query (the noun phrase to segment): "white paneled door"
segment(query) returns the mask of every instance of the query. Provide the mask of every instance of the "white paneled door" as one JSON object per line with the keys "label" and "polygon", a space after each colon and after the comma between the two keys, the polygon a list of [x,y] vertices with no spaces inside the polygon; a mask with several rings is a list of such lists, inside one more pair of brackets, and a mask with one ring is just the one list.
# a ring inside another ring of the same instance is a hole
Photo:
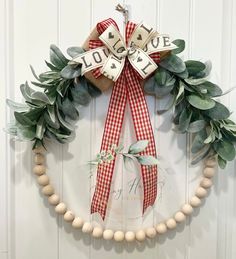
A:
{"label": "white paneled door", "polygon": [[[86,259],[145,258],[153,259],[236,259],[236,166],[234,162],[229,163],[226,171],[219,170],[214,180],[214,186],[203,204],[184,224],[180,224],[177,229],[153,240],[132,244],[107,242],[93,239],[77,230],[73,230],[71,226],[58,217],[41,194],[32,173],[32,153],[30,144],[11,140],[2,130],[13,116],[5,104],[5,99],[9,98],[18,101],[22,100],[18,85],[27,80],[33,80],[28,64],[32,64],[37,72],[45,71],[44,59],[48,59],[49,45],[55,42],[65,53],[67,47],[81,45],[97,22],[110,17],[117,21],[123,30],[123,16],[114,10],[117,3],[129,5],[131,20],[138,22],[142,20],[156,27],[159,32],[170,34],[173,39],[182,38],[186,40],[186,49],[181,56],[185,59],[198,59],[202,61],[211,60],[213,64],[212,79],[226,91],[236,85],[236,0],[148,0],[144,1],[126,0],[119,1],[101,0],[49,0],[0,0],[0,137],[1,141],[0,156],[1,165],[0,176],[0,259]],[[146,96],[156,140],[157,150],[162,162],[162,168],[159,172],[157,201],[153,209],[143,217],[141,213],[141,188],[139,171],[125,167],[118,161],[112,185],[113,193],[110,200],[107,219],[103,223],[98,217],[90,215],[89,210],[95,182],[95,172],[90,171],[86,164],[99,151],[110,94],[109,90],[81,110],[75,140],[67,146],[48,142],[47,168],[49,174],[56,189],[68,206],[88,221],[92,220],[114,229],[134,229],[149,226],[173,215],[192,195],[199,181],[202,165],[191,167],[189,154],[190,140],[187,136],[175,134],[172,130],[171,112],[160,116],[155,113],[160,102],[152,97]],[[128,106],[121,137],[126,146],[134,141],[134,131]],[[232,112],[236,112],[236,90],[220,99],[228,106]],[[231,116],[236,119],[235,113]]]}

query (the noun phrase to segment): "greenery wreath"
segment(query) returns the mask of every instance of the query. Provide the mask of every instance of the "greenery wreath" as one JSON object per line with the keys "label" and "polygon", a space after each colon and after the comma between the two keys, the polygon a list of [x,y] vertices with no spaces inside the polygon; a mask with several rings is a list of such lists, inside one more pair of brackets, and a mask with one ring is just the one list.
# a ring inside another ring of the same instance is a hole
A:
{"label": "greenery wreath", "polygon": [[[185,49],[185,41],[181,39],[172,41],[178,48],[171,51],[170,54],[162,59],[156,72],[144,83],[144,93],[153,95],[161,100],[166,100],[165,104],[157,112],[160,114],[168,110],[173,109],[173,122],[175,126],[174,130],[178,133],[186,133],[191,134],[192,140],[191,152],[195,155],[192,164],[196,163],[208,156],[216,156],[220,168],[224,169],[228,161],[235,159],[236,123],[229,119],[230,113],[228,108],[215,99],[229,92],[223,93],[220,87],[212,82],[208,81],[211,69],[211,62],[203,63],[199,61],[191,60],[184,61],[176,55],[180,53]],[[50,62],[45,61],[49,71],[37,75],[32,66],[30,66],[32,73],[37,81],[31,82],[34,86],[41,88],[42,90],[37,91],[31,88],[27,81],[19,87],[25,100],[25,104],[17,103],[8,99],[7,103],[14,111],[15,121],[11,122],[7,127],[7,132],[21,140],[30,140],[34,142],[33,149],[44,145],[44,138],[53,139],[62,144],[71,141],[75,135],[75,125],[79,118],[79,112],[80,106],[87,106],[92,99],[100,95],[101,91],[83,76],[81,76],[81,64],[70,64],[68,60],[56,45],[50,45]],[[72,59],[85,51],[82,47],[71,47],[66,50],[68,54]]]}

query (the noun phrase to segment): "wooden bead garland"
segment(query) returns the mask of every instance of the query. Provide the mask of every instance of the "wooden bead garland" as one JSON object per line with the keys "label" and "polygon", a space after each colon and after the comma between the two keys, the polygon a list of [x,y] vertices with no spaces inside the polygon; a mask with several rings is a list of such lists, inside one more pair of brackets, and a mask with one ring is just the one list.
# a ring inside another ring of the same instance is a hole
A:
{"label": "wooden bead garland", "polygon": [[203,171],[203,177],[199,186],[196,190],[195,195],[191,198],[189,203],[184,204],[181,209],[181,211],[176,212],[173,218],[168,218],[165,222],[157,224],[155,228],[154,227],[150,227],[145,230],[141,229],[135,233],[132,231],[126,231],[125,233],[122,231],[115,231],[108,229],[103,230],[100,226],[93,227],[93,225],[89,222],[84,222],[80,217],[76,217],[72,211],[67,210],[66,204],[60,201],[60,197],[54,193],[54,187],[50,184],[50,180],[46,173],[46,168],[43,164],[45,160],[43,154],[46,150],[43,148],[38,148],[34,150],[35,156],[34,160],[36,165],[33,169],[33,171],[38,177],[37,181],[40,186],[42,186],[42,193],[48,197],[49,195],[48,200],[51,205],[55,206],[55,210],[58,214],[63,215],[64,220],[71,223],[73,227],[77,229],[81,229],[83,233],[91,234],[94,238],[98,238],[102,237],[106,240],[111,240],[113,239],[118,242],[125,240],[128,242],[132,242],[135,240],[140,241],[144,241],[146,237],[150,238],[154,238],[158,234],[162,234],[166,233],[168,229],[174,229],[177,225],[177,223],[183,222],[187,216],[191,215],[193,211],[193,207],[198,207],[201,203],[201,199],[207,196],[207,189],[212,186],[212,182],[211,178],[214,176],[216,163],[215,159],[211,158],[205,161],[205,167]]}

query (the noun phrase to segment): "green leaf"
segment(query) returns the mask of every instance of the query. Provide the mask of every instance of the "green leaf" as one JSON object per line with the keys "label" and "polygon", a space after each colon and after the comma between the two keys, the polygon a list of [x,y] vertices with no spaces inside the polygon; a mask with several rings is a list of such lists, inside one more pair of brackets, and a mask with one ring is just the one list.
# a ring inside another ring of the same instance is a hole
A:
{"label": "green leaf", "polygon": [[40,101],[46,104],[53,104],[55,101],[56,97],[52,98],[50,98],[43,92],[39,92],[39,91],[37,92],[33,92],[31,95],[32,100]]}
{"label": "green leaf", "polygon": [[71,65],[67,65],[67,66],[63,68],[61,72],[61,76],[66,79],[72,79],[80,76],[81,74],[81,68],[77,66],[76,68],[72,67]]}
{"label": "green leaf", "polygon": [[25,104],[18,103],[13,101],[9,99],[6,99],[6,102],[9,107],[15,111],[21,112],[25,112],[29,110],[29,107]]}
{"label": "green leaf", "polygon": [[73,47],[69,47],[67,50],[68,55],[73,58],[74,58],[80,54],[84,52],[84,49],[80,47],[75,47],[74,45]]}
{"label": "green leaf", "polygon": [[69,60],[64,56],[60,50],[56,45],[52,44],[50,47],[50,60],[55,67],[61,70],[62,69],[66,66]]}
{"label": "green leaf", "polygon": [[32,73],[36,80],[37,79],[39,82],[40,80],[40,79],[37,75],[33,67],[33,66],[30,65],[30,68]]}
{"label": "green leaf", "polygon": [[181,39],[177,39],[172,42],[172,43],[176,45],[178,48],[174,49],[171,51],[173,55],[174,54],[178,54],[182,52],[183,50],[184,52],[185,46],[185,41]]}
{"label": "green leaf", "polygon": [[197,155],[191,162],[192,165],[195,165],[196,164],[206,157],[207,157],[211,150],[211,149],[210,145],[205,145],[205,147],[201,150],[200,154]]}
{"label": "green leaf", "polygon": [[233,144],[227,141],[223,140],[215,142],[213,144],[214,149],[220,157],[227,161],[232,161],[235,157],[235,148]]}
{"label": "green leaf", "polygon": [[176,76],[182,79],[184,79],[188,78],[189,74],[188,75],[188,71],[186,68],[183,72],[179,73],[174,73]]}
{"label": "green leaf", "polygon": [[94,98],[100,96],[102,92],[101,91],[100,89],[95,86],[90,82],[87,80],[87,81],[88,92],[92,98]]}
{"label": "green leaf", "polygon": [[201,131],[206,125],[206,124],[205,120],[197,120],[189,124],[189,126],[187,130],[187,131],[191,133],[195,133]]}
{"label": "green leaf", "polygon": [[179,120],[178,130],[182,132],[184,132],[188,129],[190,121],[191,121],[192,113],[192,111],[186,108],[186,109],[183,110],[180,115]]}
{"label": "green leaf", "polygon": [[197,75],[199,73],[205,69],[206,68],[205,64],[199,61],[189,60],[185,62],[186,66],[187,69],[190,77],[193,76]]}
{"label": "green leaf", "polygon": [[215,105],[215,101],[209,98],[203,98],[197,95],[192,94],[188,96],[187,95],[187,99],[190,104],[196,108],[200,109],[201,110],[207,110],[213,108]]}
{"label": "green leaf", "polygon": [[149,166],[156,165],[160,162],[155,157],[147,155],[143,155],[145,156],[141,156],[137,157],[138,162],[142,165]]}
{"label": "green leaf", "polygon": [[42,138],[43,140],[43,136],[45,131],[45,124],[44,115],[43,117],[42,115],[37,123],[36,130],[36,138],[41,140]]}
{"label": "green leaf", "polygon": [[207,135],[205,128],[204,130],[199,131],[195,136],[193,141],[192,144],[191,151],[192,153],[196,153],[200,151],[205,145],[204,140],[206,139]]}
{"label": "green leaf", "polygon": [[70,98],[65,98],[62,102],[62,110],[65,116],[67,116],[73,120],[78,120],[79,116],[79,114],[77,110],[74,106],[72,102],[68,99]]}
{"label": "green leaf", "polygon": [[189,84],[194,86],[202,84],[206,82],[206,79],[204,78],[197,78],[199,79],[193,78],[188,78],[184,79],[185,82]]}
{"label": "green leaf", "polygon": [[203,111],[203,114],[209,117],[214,120],[220,120],[228,118],[230,115],[230,113],[227,107],[222,104],[218,102],[215,102],[215,106],[213,108]]}
{"label": "green leaf", "polygon": [[55,106],[57,107],[56,110],[57,116],[59,121],[62,126],[63,127],[69,131],[74,131],[75,127],[69,123],[65,121],[65,120],[62,116],[59,109],[58,108],[58,104]]}
{"label": "green leaf", "polygon": [[162,114],[167,111],[171,109],[173,106],[175,102],[175,96],[171,94],[164,97],[165,98],[160,98],[158,101],[157,113],[160,114]]}
{"label": "green leaf", "polygon": [[45,60],[45,62],[47,66],[48,67],[53,71],[60,71],[60,69],[59,69],[50,63]]}
{"label": "green leaf", "polygon": [[27,117],[26,118],[25,113],[15,112],[14,111],[14,115],[17,122],[24,126],[31,126],[36,124],[36,122],[31,120]]}
{"label": "green leaf", "polygon": [[177,56],[173,54],[170,54],[162,60],[159,64],[162,67],[166,69],[171,72],[177,73],[181,73],[184,72],[186,68],[185,64],[182,60],[182,59]]}
{"label": "green leaf", "polygon": [[222,158],[222,157],[218,155],[217,158],[219,167],[222,169],[226,169],[225,168],[227,164],[227,161]]}
{"label": "green leaf", "polygon": [[129,147],[128,153],[131,154],[137,154],[145,150],[145,149],[148,145],[149,141],[147,140],[140,140],[136,142]]}
{"label": "green leaf", "polygon": [[183,98],[184,94],[184,88],[185,90],[184,85],[184,84],[181,80],[179,83],[179,89],[178,93],[176,97],[176,105],[180,103]]}
{"label": "green leaf", "polygon": [[73,88],[71,88],[71,92],[72,96],[74,102],[80,105],[84,105],[82,106],[88,105],[91,100],[91,97],[89,93],[88,92],[88,87],[87,82],[84,78],[80,78],[80,80],[76,83],[75,83]]}
{"label": "green leaf", "polygon": [[198,87],[202,89],[206,89],[207,91],[207,95],[209,95],[213,97],[221,96],[222,95],[222,91],[220,87],[215,84],[214,84],[209,81],[206,81],[201,84],[196,87]]}

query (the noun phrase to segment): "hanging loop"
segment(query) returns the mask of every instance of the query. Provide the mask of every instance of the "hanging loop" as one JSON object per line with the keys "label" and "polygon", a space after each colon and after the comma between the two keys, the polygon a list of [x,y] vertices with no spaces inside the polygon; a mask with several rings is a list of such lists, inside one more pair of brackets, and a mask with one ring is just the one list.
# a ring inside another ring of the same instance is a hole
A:
{"label": "hanging loop", "polygon": [[124,18],[124,23],[127,24],[129,17],[129,12],[127,7],[126,6],[124,7],[120,4],[118,4],[115,9],[123,14]]}

